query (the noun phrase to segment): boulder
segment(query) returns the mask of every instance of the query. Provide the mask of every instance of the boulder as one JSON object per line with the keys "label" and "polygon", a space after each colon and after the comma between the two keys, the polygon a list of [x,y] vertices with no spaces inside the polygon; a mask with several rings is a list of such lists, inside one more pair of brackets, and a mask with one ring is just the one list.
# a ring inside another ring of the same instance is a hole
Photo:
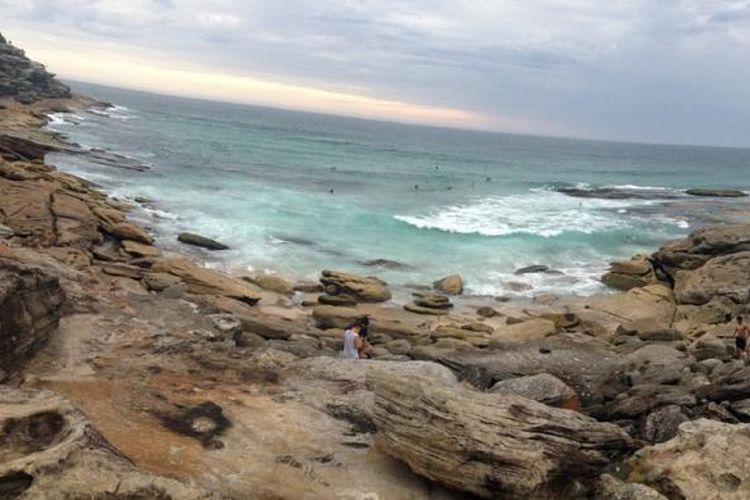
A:
{"label": "boulder", "polygon": [[484,306],[477,309],[477,314],[482,317],[487,318],[491,318],[495,317],[499,315],[498,311],[491,307],[485,306]]}
{"label": "boulder", "polygon": [[642,384],[668,384],[680,381],[684,369],[690,365],[691,361],[684,353],[666,345],[656,344],[647,344],[624,357],[621,363],[621,372],[630,374],[631,384],[635,385]]}
{"label": "boulder", "polygon": [[678,433],[678,427],[689,419],[678,405],[668,405],[651,412],[644,420],[641,431],[641,438],[650,443],[659,443],[670,440]]}
{"label": "boulder", "polygon": [[153,238],[141,227],[129,222],[121,222],[105,228],[108,233],[122,240],[130,240],[149,245],[153,245]]}
{"label": "boulder", "polygon": [[580,406],[577,394],[566,384],[559,379],[546,373],[504,380],[497,383],[488,390],[489,392],[502,395],[509,394],[514,394],[546,404],[546,405],[574,410],[578,410]]}
{"label": "boulder", "polygon": [[722,499],[743,499],[750,498],[750,467],[748,467],[747,451],[750,446],[750,425],[735,425],[704,419],[680,424],[678,435],[669,441],[639,450],[628,462],[631,479],[652,487],[669,498],[678,498],[687,500]]}
{"label": "boulder", "polygon": [[730,345],[723,340],[713,335],[704,335],[696,340],[689,346],[688,351],[696,360],[700,361],[714,358],[723,361],[731,359],[732,355],[732,350]]}
{"label": "boulder", "polygon": [[443,385],[433,378],[417,376],[405,377],[382,369],[369,373],[368,382],[373,385],[375,394],[374,424],[377,429],[376,444],[380,450],[406,463],[414,472],[436,482],[486,498],[562,498],[585,495],[593,489],[592,479],[610,462],[612,454],[628,450],[631,446],[630,438],[615,425],[599,422],[575,412],[553,408],[516,395],[497,396],[451,385]]}
{"label": "boulder", "polygon": [[646,256],[638,255],[627,261],[617,261],[611,263],[609,271],[601,277],[602,282],[608,286],[617,289],[625,291],[635,288],[659,282],[653,271],[651,263]]}
{"label": "boulder", "polygon": [[736,253],[750,250],[750,223],[739,224],[710,225],[690,234],[687,238],[670,243],[661,248],[654,256],[659,262],[673,269],[681,269],[686,270],[699,268],[711,257]]}
{"label": "boulder", "polygon": [[61,286],[58,278],[39,268],[6,259],[0,257],[0,379],[2,379],[2,371],[9,372],[16,369],[42,346],[57,328],[61,315],[61,309],[66,299],[65,293]]}
{"label": "boulder", "polygon": [[217,330],[222,333],[231,334],[241,331],[242,327],[242,323],[238,318],[231,314],[227,313],[221,313],[217,314],[212,314],[208,316]]}
{"label": "boulder", "polygon": [[203,248],[214,251],[225,250],[229,249],[228,246],[209,238],[192,233],[184,232],[178,236],[178,241],[187,244]]}
{"label": "boulder", "polygon": [[723,197],[736,198],[749,196],[744,192],[739,190],[731,189],[705,189],[695,188],[686,190],[686,193],[689,195],[701,197]]}
{"label": "boulder", "polygon": [[715,297],[727,297],[737,304],[747,304],[750,300],[750,251],[746,251],[709,259],[702,267],[695,270],[677,272],[675,278],[675,297],[678,303],[702,305],[707,303]]}
{"label": "boulder", "polygon": [[450,295],[459,295],[463,294],[464,284],[462,277],[457,274],[452,274],[438,280],[433,283],[433,288],[438,291]]}
{"label": "boulder", "polygon": [[329,295],[346,295],[353,298],[358,302],[372,303],[383,302],[390,300],[391,294],[386,284],[382,281],[374,277],[364,277],[353,274],[327,270],[324,270],[320,280]]}
{"label": "boulder", "polygon": [[448,309],[453,307],[453,305],[450,301],[449,298],[443,295],[435,294],[427,292],[416,292],[412,294],[414,297],[414,304],[420,307],[435,309]]}
{"label": "boulder", "polygon": [[328,305],[322,305],[314,308],[312,314],[314,320],[317,327],[325,329],[334,328],[341,329],[345,328],[353,323],[364,315],[361,311],[353,308],[332,306]]}
{"label": "boulder", "polygon": [[608,474],[605,474],[601,476],[597,491],[596,500],[669,500],[657,491],[647,486],[637,483],[625,483]]}
{"label": "boulder", "polygon": [[142,279],[145,273],[142,268],[122,263],[102,263],[100,267],[103,273],[111,276],[122,277],[138,280]]}
{"label": "boulder", "polygon": [[103,437],[89,420],[69,403],[53,392],[11,388],[3,386],[0,390],[0,426],[3,430],[4,449],[0,459],[0,495],[4,498],[176,498],[188,500],[218,499],[220,496],[174,480],[138,470],[133,463],[121,454]]}
{"label": "boulder", "polygon": [[596,416],[605,418],[609,420],[641,417],[658,408],[671,405],[682,406],[692,406],[696,404],[696,397],[689,393],[687,389],[680,386],[645,384],[633,387],[625,393],[620,394],[617,398],[606,406],[603,414]]}
{"label": "boulder", "polygon": [[247,284],[216,271],[203,268],[184,258],[164,258],[156,261],[150,271],[157,273],[167,273],[179,277],[186,285],[190,293],[198,295],[214,295],[234,298],[250,305],[254,305],[260,300],[260,296]]}
{"label": "boulder", "polygon": [[554,322],[549,320],[539,318],[528,320],[518,323],[497,328],[492,335],[492,341],[489,347],[496,346],[502,347],[509,342],[523,342],[531,340],[541,339],[556,333],[557,328]]}
{"label": "boulder", "polygon": [[731,402],[731,410],[738,416],[740,420],[745,422],[750,421],[750,398]]}
{"label": "boulder", "polygon": [[326,305],[336,306],[343,307],[354,307],[357,305],[357,301],[351,297],[346,295],[334,295],[322,294],[318,296],[318,303]]}
{"label": "boulder", "polygon": [[292,295],[295,291],[291,284],[282,277],[277,275],[264,273],[258,273],[242,278],[265,290],[267,290],[284,295]]}
{"label": "boulder", "polygon": [[750,398],[750,367],[742,366],[733,370],[729,373],[725,375],[713,376],[710,384],[699,387],[696,391],[696,396],[717,402],[728,400],[732,401],[746,399]]}

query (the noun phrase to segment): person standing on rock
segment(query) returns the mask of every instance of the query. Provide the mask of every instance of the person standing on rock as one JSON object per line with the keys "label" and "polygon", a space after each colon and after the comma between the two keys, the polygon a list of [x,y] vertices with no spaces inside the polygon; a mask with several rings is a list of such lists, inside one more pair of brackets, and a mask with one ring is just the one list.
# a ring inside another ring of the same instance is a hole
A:
{"label": "person standing on rock", "polygon": [[357,321],[346,329],[344,333],[343,344],[343,348],[340,357],[347,359],[359,359],[360,357],[359,353],[363,346],[363,342],[359,334],[361,327]]}
{"label": "person standing on rock", "polygon": [[750,335],[750,330],[745,322],[744,324],[743,318],[738,316],[736,319],[737,323],[735,330],[735,336],[736,356],[739,358],[747,356],[747,340]]}

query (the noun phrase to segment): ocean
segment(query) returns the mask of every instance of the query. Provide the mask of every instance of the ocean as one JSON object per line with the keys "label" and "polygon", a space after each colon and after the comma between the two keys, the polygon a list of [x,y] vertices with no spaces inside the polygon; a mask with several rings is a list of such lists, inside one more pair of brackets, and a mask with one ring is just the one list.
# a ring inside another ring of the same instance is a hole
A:
{"label": "ocean", "polygon": [[[132,216],[154,230],[159,245],[185,250],[175,239],[184,230],[214,238],[230,246],[231,250],[199,254],[209,266],[235,272],[249,270],[281,273],[293,279],[315,279],[323,268],[380,276],[405,294],[411,284],[424,285],[454,271],[464,277],[469,295],[529,297],[542,293],[591,295],[605,290],[598,279],[612,260],[654,250],[667,240],[680,237],[715,216],[715,207],[683,193],[690,187],[750,189],[750,150],[740,149],[633,144],[536,137],[407,125],[165,96],[72,82],[73,91],[115,104],[111,109],[52,115],[49,127],[93,152],[88,156],[53,153],[47,159],[61,169],[91,180],[119,199],[139,200]],[[518,275],[513,271],[535,263],[558,272]]]}

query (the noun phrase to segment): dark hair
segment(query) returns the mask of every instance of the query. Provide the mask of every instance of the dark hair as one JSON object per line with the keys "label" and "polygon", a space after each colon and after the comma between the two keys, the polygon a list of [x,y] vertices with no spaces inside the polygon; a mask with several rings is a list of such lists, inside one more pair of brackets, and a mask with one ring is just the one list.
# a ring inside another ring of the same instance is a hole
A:
{"label": "dark hair", "polygon": [[364,316],[360,318],[355,322],[360,326],[365,327],[367,327],[368,326],[370,321],[368,316]]}
{"label": "dark hair", "polygon": [[742,323],[743,322],[743,318],[741,316],[737,316],[737,321],[738,323]]}

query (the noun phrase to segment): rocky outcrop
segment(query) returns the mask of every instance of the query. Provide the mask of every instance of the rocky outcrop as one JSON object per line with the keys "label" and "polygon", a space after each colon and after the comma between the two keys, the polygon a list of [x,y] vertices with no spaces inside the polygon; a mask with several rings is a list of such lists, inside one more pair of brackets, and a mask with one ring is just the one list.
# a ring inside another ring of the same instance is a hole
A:
{"label": "rocky outcrop", "polygon": [[680,271],[676,273],[675,282],[675,296],[678,303],[700,305],[705,304],[715,297],[727,297],[737,304],[747,304],[750,300],[750,251],[745,251],[711,259],[698,269],[690,271]]}
{"label": "rocky outcrop", "polygon": [[487,498],[562,498],[583,495],[593,489],[592,478],[609,463],[614,454],[628,450],[631,445],[631,439],[616,426],[599,422],[575,412],[557,409],[514,395],[499,396],[441,384],[432,379],[417,377],[403,378],[383,370],[369,375],[375,391],[374,423],[378,431],[376,442],[378,448],[406,463],[417,473],[437,482]]}
{"label": "rocky outcrop", "polygon": [[579,409],[580,405],[577,395],[574,390],[557,378],[551,375],[544,373],[540,374],[510,379],[499,382],[490,388],[489,392],[502,395],[507,394],[513,394],[539,402],[551,406],[575,410]]}
{"label": "rocky outcrop", "polygon": [[70,97],[70,89],[59,81],[40,64],[32,61],[27,58],[24,51],[11,45],[4,37],[0,34],[0,96],[11,96],[20,102],[27,104],[45,98]]}
{"label": "rocky outcrop", "polygon": [[245,277],[242,278],[265,290],[267,290],[284,295],[291,295],[294,293],[294,289],[288,281],[282,277],[277,275],[262,273],[258,273]]}
{"label": "rocky outcrop", "polygon": [[438,291],[450,295],[459,295],[463,294],[464,284],[462,277],[457,274],[451,274],[438,280],[433,283],[433,288]]}
{"label": "rocky outcrop", "polygon": [[0,371],[8,372],[18,368],[27,358],[38,350],[57,327],[61,314],[61,308],[66,298],[58,278],[39,269],[2,258],[0,258]]}
{"label": "rocky outcrop", "polygon": [[653,270],[651,263],[646,256],[638,255],[627,261],[617,261],[611,263],[609,271],[601,277],[602,281],[606,285],[616,289],[626,291],[637,287],[641,287],[658,282]]}
{"label": "rocky outcrop", "polygon": [[712,225],[691,233],[687,238],[667,244],[654,254],[655,259],[669,268],[685,270],[697,269],[713,257],[732,254],[746,251],[750,251],[750,223],[738,224]]}
{"label": "rocky outcrop", "polygon": [[686,190],[686,193],[693,196],[706,197],[715,197],[736,198],[749,196],[744,192],[739,190],[731,189],[704,189],[697,188]]}
{"label": "rocky outcrop", "polygon": [[98,431],[86,417],[68,402],[52,392],[0,387],[0,427],[2,434],[3,452],[0,456],[0,498],[105,498],[122,499],[131,498],[198,499],[220,498],[215,495],[170,479],[139,471],[129,460],[118,452]]}
{"label": "rocky outcrop", "polygon": [[373,277],[365,277],[353,274],[340,272],[336,271],[324,270],[320,279],[325,291],[329,295],[334,296],[341,295],[349,297],[357,302],[370,303],[384,302],[390,300],[391,294],[386,284],[377,278]]}
{"label": "rocky outcrop", "polygon": [[228,246],[210,238],[192,233],[184,232],[178,236],[178,241],[187,244],[203,248],[214,251],[225,250],[229,249]]}
{"label": "rocky outcrop", "polygon": [[255,290],[245,283],[218,272],[201,267],[184,258],[167,258],[158,260],[151,268],[152,272],[169,274],[179,277],[187,286],[189,292],[198,295],[213,295],[230,297],[253,306],[259,301],[260,297]]}
{"label": "rocky outcrop", "polygon": [[701,500],[710,498],[733,499],[739,500],[750,497],[750,470],[747,459],[747,450],[750,445],[750,425],[735,425],[704,419],[682,424],[676,437],[667,442],[639,450],[629,462],[631,468],[630,481],[645,483],[669,498],[678,498],[688,500]]}

